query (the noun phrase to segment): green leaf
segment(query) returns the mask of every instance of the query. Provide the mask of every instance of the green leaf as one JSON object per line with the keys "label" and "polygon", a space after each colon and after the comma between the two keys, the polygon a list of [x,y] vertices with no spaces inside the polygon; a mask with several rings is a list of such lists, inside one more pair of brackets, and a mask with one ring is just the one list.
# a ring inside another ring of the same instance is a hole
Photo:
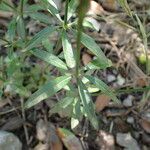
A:
{"label": "green leaf", "polygon": [[79,123],[80,118],[81,120],[82,115],[80,101],[78,98],[75,98],[73,104],[73,108],[71,120],[71,129],[74,129]]}
{"label": "green leaf", "polygon": [[26,35],[25,31],[25,27],[24,22],[22,18],[22,17],[19,16],[17,19],[17,32],[19,37],[21,37],[21,39],[25,39],[25,33]]}
{"label": "green leaf", "polygon": [[39,58],[45,61],[50,64],[62,69],[67,70],[67,67],[65,63],[60,59],[56,56],[52,54],[50,54],[50,53],[43,50],[35,49],[30,52]]}
{"label": "green leaf", "polygon": [[75,66],[75,58],[73,50],[70,42],[69,41],[68,36],[67,38],[67,34],[64,30],[62,33],[62,42],[64,55],[66,62],[69,68],[74,68]]}
{"label": "green leaf", "polygon": [[114,102],[120,103],[120,101],[118,100],[116,96],[113,92],[109,87],[110,86],[108,86],[101,80],[95,77],[89,76],[85,76],[86,78],[98,88],[106,95],[110,97]]}
{"label": "green leaf", "polygon": [[127,0],[118,0],[118,2],[123,9],[124,9],[128,16],[129,15],[131,17],[132,17],[132,13],[128,4]]}
{"label": "green leaf", "polygon": [[54,53],[53,52],[54,43],[50,42],[49,39],[45,39],[47,40],[43,40],[42,43],[42,44],[46,50],[50,53]]}
{"label": "green leaf", "polygon": [[8,27],[8,32],[7,30],[8,38],[11,40],[9,41],[13,41],[15,37],[16,31],[16,18],[13,18],[9,24]]}
{"label": "green leaf", "polygon": [[35,13],[31,13],[29,16],[34,19],[36,20],[40,20],[39,21],[47,24],[51,24],[51,22],[50,17],[42,13],[36,12]]}
{"label": "green leaf", "polygon": [[[59,21],[63,22],[62,21],[62,20],[59,14],[59,12],[57,6],[54,2],[53,0],[43,0],[42,2],[46,5],[47,9],[52,15],[57,17]],[[48,6],[47,4],[48,1]]]}
{"label": "green leaf", "polygon": [[18,59],[16,58],[12,59],[7,65],[8,65],[6,71],[7,71],[7,75],[8,77],[12,77],[14,74],[14,72],[15,74],[17,70],[19,70],[21,64],[20,63]]}
{"label": "green leaf", "polygon": [[80,100],[76,97],[75,96],[73,104],[74,108],[73,106],[73,110],[72,114],[73,112],[72,117],[75,118],[79,120],[81,117],[82,116],[80,107],[81,105],[80,104]]}
{"label": "green leaf", "polygon": [[39,32],[35,35],[34,36],[27,44],[24,50],[25,51],[30,50],[35,47],[41,43],[43,39],[47,39],[50,35],[51,34],[56,30],[56,27],[47,27],[45,28]]}
{"label": "green leaf", "polygon": [[54,113],[58,113],[59,111],[63,111],[62,110],[67,108],[67,107],[73,103],[74,99],[73,97],[65,97],[65,98],[61,100],[56,104],[55,105],[50,111],[50,114]]}
{"label": "green leaf", "polygon": [[142,33],[142,37],[143,39],[147,38],[146,32],[144,27],[140,19],[136,13],[135,15],[136,19],[140,29],[141,35]]}
{"label": "green leaf", "polygon": [[88,68],[92,70],[92,69],[96,69],[94,70],[99,69],[106,69],[108,67],[112,66],[112,62],[108,60],[108,64],[107,65],[100,63],[98,59],[94,59],[96,60],[93,60],[89,63],[87,65]]}
{"label": "green leaf", "polygon": [[92,38],[86,34],[84,33],[82,33],[81,42],[84,46],[88,48],[93,54],[95,54],[98,58],[99,63],[103,66],[109,66],[110,64],[110,60],[108,60],[103,52],[100,48],[96,43],[93,38]]}
{"label": "green leaf", "polygon": [[37,4],[29,5],[27,3],[24,11],[25,14],[29,15],[31,13],[39,11],[43,9],[45,9],[39,4]]}
{"label": "green leaf", "polygon": [[15,8],[14,5],[10,4],[8,3],[10,2],[3,1],[5,2],[1,1],[3,2],[0,1],[0,10],[5,11],[7,11],[7,13],[12,11],[13,12]]}
{"label": "green leaf", "polygon": [[52,96],[60,90],[70,81],[71,77],[72,76],[60,76],[62,77],[57,77],[57,78],[53,80],[48,82],[44,85],[38,90],[34,93],[31,96],[27,101],[28,102],[26,102],[24,107],[27,108],[29,108],[37,104],[45,99],[46,99],[51,96]]}
{"label": "green leaf", "polygon": [[97,118],[95,114],[94,104],[93,103],[89,93],[85,86],[82,82],[82,81],[79,80],[79,83],[78,87],[80,98],[82,102],[83,106],[83,108],[88,118],[95,129],[98,129],[98,123]]}
{"label": "green leaf", "polygon": [[93,30],[99,31],[100,30],[100,26],[99,22],[98,22],[93,18],[85,18],[83,22],[83,26],[87,28],[89,28]]}
{"label": "green leaf", "polygon": [[26,87],[21,86],[23,85],[18,85],[14,83],[15,84],[11,83],[13,84],[10,84],[11,90],[15,93],[19,94],[21,96],[28,97],[29,96],[29,92],[28,94],[29,91],[27,91]]}
{"label": "green leaf", "polygon": [[67,20],[69,20],[72,16],[72,14],[73,16],[75,12],[79,2],[77,1],[79,0],[72,0],[69,2],[68,9],[68,15]]}

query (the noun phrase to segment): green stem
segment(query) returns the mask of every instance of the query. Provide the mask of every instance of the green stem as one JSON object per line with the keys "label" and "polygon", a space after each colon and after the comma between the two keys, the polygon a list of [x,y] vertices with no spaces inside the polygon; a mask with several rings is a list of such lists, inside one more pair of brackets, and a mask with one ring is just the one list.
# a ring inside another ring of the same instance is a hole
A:
{"label": "green stem", "polygon": [[23,14],[24,4],[24,0],[21,0],[21,5],[20,10],[20,14],[23,20]]}
{"label": "green stem", "polygon": [[67,24],[68,12],[68,8],[69,0],[66,0],[65,12],[64,21],[64,25],[66,29]]}
{"label": "green stem", "polygon": [[[126,94],[138,92],[146,92],[150,90],[150,86],[148,86],[143,88],[137,87],[139,88],[134,88],[120,89],[116,89],[115,92],[117,95],[126,93]],[[93,96],[97,96],[103,93],[100,92],[95,93],[91,94]]]}
{"label": "green stem", "polygon": [[116,92],[117,94],[128,93],[140,92],[149,91],[150,90],[150,86],[146,86],[148,87],[140,88],[141,87],[137,88],[132,88],[124,89],[120,89],[116,90]]}
{"label": "green stem", "polygon": [[81,0],[79,7],[78,12],[79,19],[78,17],[78,19],[77,32],[78,30],[77,35],[77,46],[76,61],[76,66],[75,75],[77,82],[78,85],[79,73],[80,61],[80,57],[81,49],[80,51],[81,43],[81,39],[83,28],[83,24],[82,26],[85,15],[85,12],[82,7],[83,3]]}
{"label": "green stem", "polygon": [[150,72],[148,71],[150,71],[149,68],[150,67],[148,55],[148,48],[147,37],[143,38],[144,47],[146,58],[146,73],[148,76]]}

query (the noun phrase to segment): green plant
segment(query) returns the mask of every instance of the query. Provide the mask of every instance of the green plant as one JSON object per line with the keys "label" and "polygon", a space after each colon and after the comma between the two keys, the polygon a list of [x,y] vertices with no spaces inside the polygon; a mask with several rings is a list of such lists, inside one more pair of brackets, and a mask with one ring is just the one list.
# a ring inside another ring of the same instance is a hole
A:
{"label": "green plant", "polygon": [[[146,64],[146,72],[147,78],[149,77],[150,73],[150,58],[148,52],[148,40],[149,34],[146,30],[146,28],[139,17],[135,12],[132,12],[128,4],[127,0],[118,0],[118,1],[120,5],[124,10],[126,13],[132,20],[136,27],[135,30],[139,35],[142,40],[144,47],[144,53],[141,54],[139,58],[140,62],[144,64]],[[141,103],[140,101],[139,106],[140,110],[142,110],[148,100],[150,96],[150,94],[149,90],[145,90],[150,88],[149,87],[149,86],[143,88],[143,91],[145,91],[142,98]],[[136,89],[137,91],[139,90],[137,89]],[[148,83],[149,85],[149,80]]]}
{"label": "green plant", "polygon": [[[5,10],[13,12],[13,18],[8,27],[8,31],[6,35],[9,39],[5,38],[2,39],[6,46],[7,45],[9,50],[9,55],[11,59],[10,63],[7,68],[8,69],[11,64],[10,69],[16,66],[16,68],[11,71],[4,80],[11,79],[12,74],[16,74],[16,69],[18,69],[18,74],[21,75],[21,80],[20,86],[24,88],[22,80],[23,80],[26,73],[19,71],[26,66],[23,62],[27,56],[35,55],[35,56],[48,63],[50,66],[44,68],[44,74],[42,71],[42,75],[46,75],[42,82],[37,84],[36,86],[30,86],[30,88],[26,88],[26,90],[32,89],[34,87],[39,86],[37,91],[31,95],[25,103],[24,108],[27,109],[52,96],[62,89],[66,90],[65,94],[64,99],[60,100],[50,111],[50,113],[54,113],[59,111],[65,109],[71,108],[71,124],[72,128],[76,126],[79,123],[83,116],[87,117],[95,129],[98,129],[98,121],[95,112],[95,107],[92,100],[90,92],[88,89],[89,88],[95,87],[103,93],[107,95],[116,102],[119,102],[112,90],[101,80],[97,77],[93,77],[92,73],[97,69],[105,69],[111,66],[111,62],[106,57],[103,52],[100,48],[96,43],[93,38],[84,33],[83,34],[84,29],[83,24],[86,12],[89,4],[87,0],[83,0],[79,1],[75,0],[66,0],[66,3],[64,20],[62,20],[56,5],[53,0],[44,0],[40,1],[40,4],[36,4],[29,6],[28,5],[26,0],[22,0],[17,8],[10,5],[5,1],[1,1],[1,8],[4,8]],[[27,16],[46,24],[46,27],[29,39],[26,29],[25,21]],[[83,45],[97,57],[85,66],[83,68],[80,64],[80,58],[81,44]],[[52,36],[55,31],[59,34],[58,41],[54,50],[52,49],[51,44],[48,39]],[[52,66],[57,68],[59,72],[59,76],[55,77],[46,72],[47,68]],[[40,11],[42,10],[46,10],[55,17],[59,24],[52,27],[49,14],[45,14]],[[73,38],[76,39],[76,48],[73,47],[69,39],[69,35],[73,35]],[[76,10],[77,10],[78,17],[72,23],[70,18],[73,16]],[[40,78],[40,71],[37,67],[36,71],[39,76],[34,82],[39,82]],[[59,55],[58,47],[62,45],[63,51]],[[36,76],[34,73],[33,75],[34,79]],[[14,82],[15,82],[19,79],[15,79]],[[25,92],[28,93],[27,97],[29,96],[29,92]],[[35,66],[39,66],[36,63]],[[0,79],[3,79],[3,75]],[[32,66],[30,69],[33,70]]]}
{"label": "green plant", "polygon": [[127,0],[118,0],[118,2],[120,5],[124,10],[129,17],[131,17],[132,20],[135,25],[137,24],[135,31],[137,31],[141,38],[143,42],[144,46],[144,54],[143,54],[145,58],[141,58],[144,59],[141,61],[145,60],[143,61],[146,62],[146,74],[149,75],[150,73],[150,62],[148,54],[148,41],[149,33],[147,33],[146,28],[145,30],[144,24],[136,13],[132,11],[131,10],[128,4]]}

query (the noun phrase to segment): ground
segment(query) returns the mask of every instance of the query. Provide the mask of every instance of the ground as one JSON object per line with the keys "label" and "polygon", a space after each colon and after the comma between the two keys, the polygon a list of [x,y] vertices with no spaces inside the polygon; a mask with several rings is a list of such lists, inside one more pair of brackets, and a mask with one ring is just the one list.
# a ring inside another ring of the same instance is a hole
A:
{"label": "ground", "polygon": [[[19,73],[13,74],[16,84],[22,82],[26,89],[21,89],[22,95],[21,97],[16,87],[15,92],[11,90],[9,84],[2,89],[4,93],[2,94],[0,104],[0,129],[14,133],[20,140],[23,145],[24,150],[32,149],[39,150],[53,149],[54,150],[66,149],[71,150],[75,147],[75,149],[96,150],[120,150],[124,149],[135,150],[146,150],[150,149],[150,87],[149,76],[146,72],[146,64],[141,59],[144,54],[143,50],[145,47],[141,34],[140,35],[138,24],[134,24],[131,19],[115,1],[111,0],[100,0],[92,6],[90,10],[95,16],[85,18],[90,21],[97,30],[93,29],[85,29],[84,32],[91,36],[101,48],[105,54],[112,62],[112,66],[103,70],[97,70],[93,72],[93,76],[96,76],[101,79],[115,91],[121,103],[119,104],[112,102],[110,98],[99,91],[92,94],[92,99],[95,104],[96,109],[96,113],[99,119],[100,129],[97,131],[93,128],[87,119],[83,118],[77,128],[71,130],[70,119],[67,114],[69,113],[63,110],[58,113],[50,114],[50,111],[56,103],[58,101],[64,96],[65,92],[62,90],[60,91],[52,97],[25,111],[22,106],[29,96],[39,88],[46,80],[49,73],[54,76],[58,76],[59,72],[56,68],[50,68],[45,71],[47,64],[30,54],[20,61],[21,69],[19,69]],[[4,43],[4,40],[7,40],[6,33],[8,28],[8,24],[12,18],[12,13],[0,11],[0,32],[3,42],[1,42],[0,51],[0,59],[6,59],[5,63],[0,65],[0,74],[6,72],[7,62],[9,63],[6,58],[9,54],[8,49]],[[128,1],[130,8],[135,11],[144,23],[144,26],[148,34],[150,31],[150,2],[137,0],[139,1]],[[26,29],[30,37],[31,37],[47,25],[42,22],[42,23],[32,16],[25,18]],[[83,67],[94,58],[93,54],[86,48],[82,46],[81,55],[81,61]],[[56,46],[58,34],[54,34],[50,39],[52,42],[51,47],[60,53],[62,50],[61,46]],[[57,1],[58,7],[64,9],[65,3],[60,0]],[[73,133],[76,136],[71,136],[62,131],[62,127]],[[50,23],[57,25],[57,21],[52,17],[51,18]],[[32,4],[38,3],[38,1],[30,0],[27,3]],[[70,34],[70,40],[75,47],[75,42]],[[10,70],[8,76],[11,76],[12,66],[9,66]],[[13,1],[14,5],[18,6],[18,1]],[[149,46],[149,36],[148,39],[148,53],[150,53]],[[64,11],[62,11],[60,15],[64,16]],[[14,44],[14,53],[17,51]],[[67,146],[66,147],[66,143],[71,145]],[[18,60],[14,63],[18,64]],[[46,14],[48,12],[42,12]],[[2,84],[0,79],[0,85]]]}

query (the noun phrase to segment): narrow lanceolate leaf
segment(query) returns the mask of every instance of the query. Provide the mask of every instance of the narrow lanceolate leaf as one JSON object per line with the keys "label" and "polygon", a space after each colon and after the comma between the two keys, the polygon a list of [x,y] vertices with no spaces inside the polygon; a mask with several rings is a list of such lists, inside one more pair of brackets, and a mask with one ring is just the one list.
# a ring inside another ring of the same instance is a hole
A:
{"label": "narrow lanceolate leaf", "polygon": [[71,129],[73,129],[79,124],[79,120],[81,119],[83,115],[82,115],[80,102],[79,98],[75,98],[73,103],[73,107],[71,121]]}
{"label": "narrow lanceolate leaf", "polygon": [[63,110],[61,109],[66,109],[67,107],[73,103],[74,99],[73,97],[65,97],[65,98],[59,101],[50,111],[51,115],[53,113],[57,113],[58,112]]}
{"label": "narrow lanceolate leaf", "polygon": [[120,103],[116,96],[113,92],[109,87],[110,86],[108,86],[101,80],[95,77],[90,76],[86,76],[86,78],[98,88],[106,95],[110,97],[114,102]]}
{"label": "narrow lanceolate leaf", "polygon": [[132,15],[132,11],[131,11],[129,6],[127,0],[118,0],[118,2],[123,9],[124,9],[128,16],[129,14],[130,18]]}
{"label": "narrow lanceolate leaf", "polygon": [[43,39],[47,39],[50,35],[51,34],[56,30],[56,27],[47,27],[45,28],[36,34],[34,36],[27,44],[27,46],[26,46],[24,51],[30,50],[35,47],[41,43]]}
{"label": "narrow lanceolate leaf", "polygon": [[23,21],[22,17],[19,16],[17,19],[17,33],[20,38],[21,36],[21,39],[25,39],[25,33],[26,35],[25,31],[25,27],[24,20]]}
{"label": "narrow lanceolate leaf", "polygon": [[97,60],[99,59],[94,59],[96,60],[93,60],[88,64],[87,65],[88,68],[92,70],[93,69],[106,69],[108,67],[112,66],[112,62],[108,60],[108,64],[107,65],[105,64],[99,63],[101,62]]}
{"label": "narrow lanceolate leaf", "polygon": [[96,43],[93,38],[92,38],[86,34],[84,33],[82,33],[81,42],[84,46],[88,48],[90,51],[98,57],[98,61],[100,62],[102,66],[107,66],[111,63],[110,62],[106,57],[102,50],[100,48]]}
{"label": "narrow lanceolate leaf", "polygon": [[8,27],[8,32],[7,30],[8,37],[12,42],[14,38],[15,38],[16,28],[16,18],[13,18],[9,24]]}
{"label": "narrow lanceolate leaf", "polygon": [[46,4],[47,4],[48,1],[47,11],[48,10],[54,17],[55,15],[58,19],[58,20],[62,22],[62,20],[59,14],[59,12],[57,6],[54,2],[53,0],[43,0],[43,3]]}
{"label": "narrow lanceolate leaf", "polygon": [[25,108],[29,108],[37,104],[43,100],[48,98],[48,97],[52,96],[60,90],[70,81],[71,77],[69,76],[60,76],[62,77],[57,77],[57,78],[48,82],[44,85],[41,88],[31,95],[31,96],[27,101],[25,104],[24,108],[25,106]]}
{"label": "narrow lanceolate leaf", "polygon": [[42,45],[49,53],[53,54],[51,53],[54,53],[53,49],[54,45],[54,43],[49,41],[49,39],[45,39],[42,41]]}
{"label": "narrow lanceolate leaf", "polygon": [[67,67],[65,63],[60,59],[56,56],[50,53],[43,50],[35,49],[30,52],[39,58],[45,61],[50,64],[55,66],[61,69],[67,70]]}
{"label": "narrow lanceolate leaf", "polygon": [[142,35],[142,36],[144,40],[147,36],[146,33],[145,28],[142,23],[140,19],[136,13],[135,16],[140,29],[140,31]]}
{"label": "narrow lanceolate leaf", "polygon": [[40,20],[38,21],[48,24],[52,23],[51,22],[50,17],[48,16],[43,13],[36,12],[34,13],[30,13],[29,16],[34,19],[36,20]]}
{"label": "narrow lanceolate leaf", "polygon": [[98,129],[98,123],[95,113],[94,105],[91,98],[89,93],[82,81],[79,81],[78,89],[79,91],[80,98],[82,102],[84,111],[86,114],[91,123],[95,129]]}
{"label": "narrow lanceolate leaf", "polygon": [[62,42],[64,55],[67,65],[69,68],[74,68],[75,66],[75,58],[73,50],[70,42],[69,41],[68,36],[67,38],[67,34],[64,30],[62,33]]}
{"label": "narrow lanceolate leaf", "polygon": [[34,4],[30,5],[26,4],[25,11],[26,14],[28,15],[32,13],[37,13],[35,12],[43,10],[43,6],[38,3],[39,4]]}
{"label": "narrow lanceolate leaf", "polygon": [[78,5],[79,1],[77,0],[72,0],[69,2],[68,11],[68,15],[67,20],[69,20],[74,14]]}

